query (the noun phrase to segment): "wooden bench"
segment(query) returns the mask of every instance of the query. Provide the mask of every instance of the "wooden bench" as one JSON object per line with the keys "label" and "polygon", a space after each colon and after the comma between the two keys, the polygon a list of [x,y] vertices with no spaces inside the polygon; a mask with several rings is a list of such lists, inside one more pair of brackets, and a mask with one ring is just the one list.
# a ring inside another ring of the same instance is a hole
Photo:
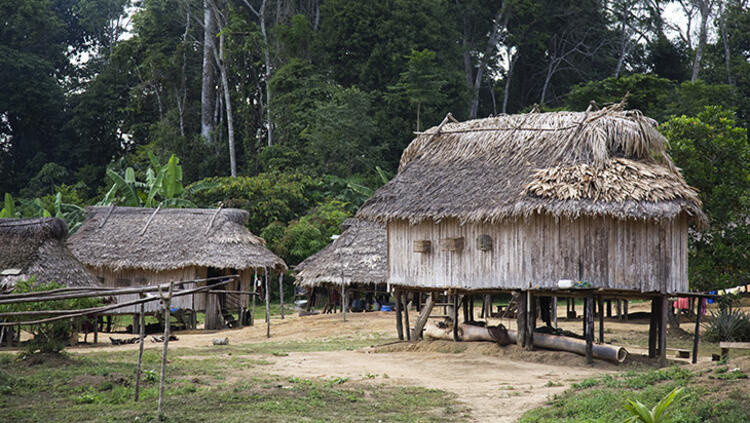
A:
{"label": "wooden bench", "polygon": [[750,342],[720,342],[721,354],[721,359],[724,360],[728,359],[729,349],[750,349]]}

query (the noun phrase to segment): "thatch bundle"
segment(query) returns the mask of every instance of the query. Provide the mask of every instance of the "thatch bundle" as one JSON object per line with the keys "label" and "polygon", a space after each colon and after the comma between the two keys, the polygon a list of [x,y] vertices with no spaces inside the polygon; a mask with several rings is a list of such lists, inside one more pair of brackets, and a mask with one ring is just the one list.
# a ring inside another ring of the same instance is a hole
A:
{"label": "thatch bundle", "polygon": [[235,209],[159,209],[116,207],[89,207],[86,211],[86,220],[79,230],[70,238],[68,243],[73,253],[88,266],[116,271],[127,269],[144,269],[154,271],[173,270],[192,266],[239,270],[264,267],[277,270],[286,270],[284,261],[266,248],[264,240],[252,234],[245,225],[249,216],[246,211]]}
{"label": "thatch bundle", "polygon": [[572,218],[583,216],[608,216],[625,219],[671,219],[684,212],[702,222],[705,218],[695,190],[687,185],[666,154],[667,140],[658,132],[656,122],[637,111],[623,111],[618,105],[601,110],[586,112],[533,113],[480,119],[459,123],[448,123],[419,134],[403,153],[397,177],[382,188],[360,209],[358,216],[383,221],[402,219],[415,223],[427,219],[438,221],[452,217],[464,222],[495,222],[509,218],[527,217],[535,213],[545,213]]}
{"label": "thatch bundle", "polygon": [[341,226],[343,232],[336,240],[317,253],[307,258],[296,267],[297,275],[297,284],[306,287],[312,287],[324,284],[334,284],[340,286],[342,279],[346,285],[357,284],[381,284],[386,282],[386,257],[387,253],[386,236],[386,230],[382,225],[368,222],[358,219],[347,219]]}
{"label": "thatch bundle", "polygon": [[56,218],[37,218],[35,219],[0,219],[0,242],[3,246],[0,250],[0,293],[12,291],[17,281],[36,277],[36,283],[56,282],[69,287],[92,286],[100,286],[99,283],[71,253],[66,247],[64,241],[68,231],[64,221]]}

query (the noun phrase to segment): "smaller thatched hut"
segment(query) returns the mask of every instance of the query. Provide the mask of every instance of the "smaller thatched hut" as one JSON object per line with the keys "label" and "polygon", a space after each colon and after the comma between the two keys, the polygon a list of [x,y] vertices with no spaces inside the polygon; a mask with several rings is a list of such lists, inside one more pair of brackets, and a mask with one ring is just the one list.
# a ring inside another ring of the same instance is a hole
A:
{"label": "smaller thatched hut", "polygon": [[36,277],[36,283],[44,283],[55,282],[71,287],[100,286],[99,282],[71,253],[65,245],[64,241],[68,231],[66,224],[63,220],[56,218],[36,218],[34,219],[0,219],[0,242],[4,246],[0,250],[0,293],[7,293],[13,290],[17,281],[28,279],[32,277]]}
{"label": "smaller thatched hut", "polygon": [[302,262],[296,267],[297,277],[297,285],[306,289],[311,293],[318,287],[324,287],[330,289],[340,288],[342,281],[346,286],[347,291],[356,295],[363,293],[370,296],[380,291],[385,295],[387,252],[386,230],[382,224],[351,218],[342,223],[341,228],[342,232],[340,236],[326,247]]}
{"label": "smaller thatched hut", "polygon": [[[266,248],[264,240],[251,233],[246,226],[249,216],[246,211],[237,209],[158,209],[119,207],[89,207],[86,211],[86,220],[79,230],[69,240],[70,249],[106,286],[123,287],[158,284],[173,281],[190,281],[203,278],[234,274],[240,274],[240,280],[226,285],[222,289],[228,291],[253,291],[253,278],[273,271],[282,272],[287,269],[285,262]],[[216,294],[199,293],[194,295],[177,297],[172,302],[173,307],[194,312],[206,311],[206,329],[223,328],[229,310],[242,312],[248,305],[250,296],[236,293]],[[135,314],[135,307],[119,309],[119,313]],[[156,310],[158,303],[147,303],[147,312]],[[123,296],[118,301],[130,300]],[[186,284],[187,289],[196,284]]]}

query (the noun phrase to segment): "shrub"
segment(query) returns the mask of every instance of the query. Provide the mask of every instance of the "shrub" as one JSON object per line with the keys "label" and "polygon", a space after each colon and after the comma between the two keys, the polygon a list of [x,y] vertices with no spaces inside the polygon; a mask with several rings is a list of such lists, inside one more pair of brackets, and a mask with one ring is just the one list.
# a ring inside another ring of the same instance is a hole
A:
{"label": "shrub", "polygon": [[723,341],[738,342],[746,342],[750,341],[750,314],[737,309],[733,309],[729,307],[723,307],[717,312],[713,312],[708,322],[707,330],[705,331],[704,338],[711,342],[719,342]]}
{"label": "shrub", "polygon": [[[25,325],[24,328],[33,334],[33,338],[26,346],[25,354],[42,353],[53,353],[60,352],[67,344],[74,332],[74,323],[68,319],[64,319],[46,323],[31,325]],[[100,300],[89,298],[74,299],[13,304],[0,306],[0,312],[38,311],[51,310],[71,310],[94,307],[100,304]],[[13,293],[43,292],[64,287],[63,285],[53,282],[38,285],[34,277],[27,280],[17,281]],[[28,318],[20,318],[21,324],[25,320],[35,320],[36,316]]]}

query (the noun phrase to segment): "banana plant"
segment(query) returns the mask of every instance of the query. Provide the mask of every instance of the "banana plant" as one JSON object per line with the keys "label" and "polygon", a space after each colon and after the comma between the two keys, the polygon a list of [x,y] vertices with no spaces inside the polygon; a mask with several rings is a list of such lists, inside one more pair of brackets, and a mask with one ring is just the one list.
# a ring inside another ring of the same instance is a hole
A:
{"label": "banana plant", "polygon": [[62,219],[68,224],[69,234],[75,233],[84,221],[85,215],[85,210],[78,205],[62,202],[62,195],[59,191],[55,197],[52,210],[47,209],[40,198],[36,198],[32,200],[20,200],[24,208],[27,212],[28,217],[56,217]]}
{"label": "banana plant", "polygon": [[644,404],[636,400],[629,400],[625,407],[631,414],[631,417],[624,422],[629,423],[635,423],[639,422],[646,423],[660,423],[666,421],[667,414],[666,413],[667,408],[674,402],[677,397],[683,390],[683,388],[675,388],[655,405],[652,409],[648,409]]}
{"label": "banana plant", "polygon": [[15,207],[15,201],[10,193],[4,193],[4,200],[3,207],[0,211],[0,218],[15,218],[18,216]]}
{"label": "banana plant", "polygon": [[144,207],[152,208],[161,202],[164,207],[180,208],[187,207],[196,207],[196,205],[185,198],[195,192],[217,186],[219,182],[194,184],[188,189],[183,188],[183,172],[177,156],[172,155],[166,164],[162,165],[151,151],[147,153],[151,166],[146,171],[146,178],[145,182],[136,181],[134,169],[128,167],[123,176],[110,169],[107,170],[107,175],[113,182],[112,186],[98,205],[108,205],[114,202],[121,206]]}

